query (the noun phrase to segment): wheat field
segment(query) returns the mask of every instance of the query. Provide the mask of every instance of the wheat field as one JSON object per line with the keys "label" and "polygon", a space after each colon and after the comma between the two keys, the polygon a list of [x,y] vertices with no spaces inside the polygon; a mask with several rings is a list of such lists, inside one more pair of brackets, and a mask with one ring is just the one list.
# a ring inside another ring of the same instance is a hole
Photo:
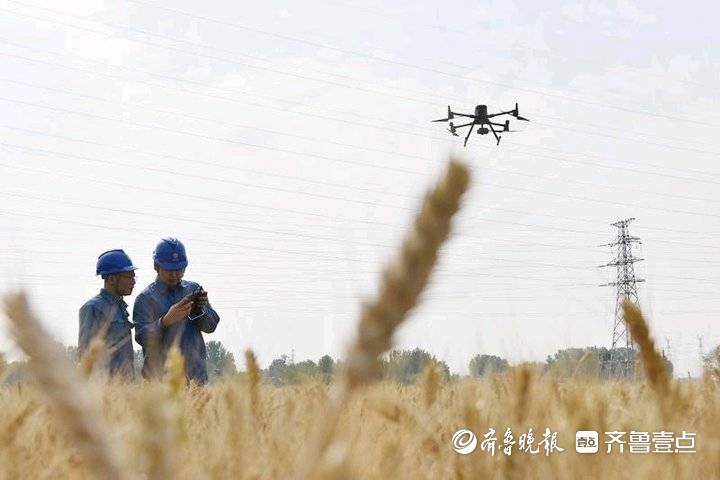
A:
{"label": "wheat field", "polygon": [[[425,384],[407,387],[381,383],[365,388],[348,402],[335,435],[335,446],[324,461],[317,478],[417,478],[422,479],[531,478],[717,478],[720,465],[717,449],[720,437],[714,427],[720,422],[717,384],[710,379],[678,388],[681,403],[663,414],[662,401],[645,385],[577,380],[562,382],[520,369],[508,375],[447,385]],[[308,459],[304,454],[306,444],[323,421],[333,395],[327,385],[310,383],[291,387],[255,386],[245,378],[220,382],[203,389],[182,389],[174,394],[170,383],[107,385],[102,392],[102,407],[122,478],[218,478],[273,479],[295,478]],[[97,478],[81,446],[68,437],[67,422],[35,386],[4,388],[0,394],[4,408],[0,413],[0,478]],[[606,454],[603,445],[596,455],[581,455],[574,451],[575,430],[611,431],[652,430],[697,432],[697,454]],[[548,427],[558,432],[558,444],[565,451],[533,455],[513,451],[509,457],[497,449],[494,455],[479,449],[466,456],[453,451],[451,438],[456,429],[467,428],[481,435],[491,427],[498,431],[499,446],[506,426],[518,434],[532,427],[538,434]]]}
{"label": "wheat field", "polygon": [[[204,479],[208,478],[259,479],[320,478],[332,479],[621,478],[718,478],[720,467],[718,423],[720,419],[720,392],[714,376],[707,374],[702,381],[678,383],[668,376],[641,313],[631,305],[625,305],[625,318],[641,354],[645,375],[642,381],[603,381],[577,376],[562,380],[525,366],[481,379],[442,383],[437,371],[427,368],[420,383],[406,387],[380,380],[378,356],[392,347],[393,334],[419,300],[469,183],[469,171],[459,163],[451,162],[444,178],[428,194],[395,260],[385,270],[376,298],[365,305],[342,371],[331,385],[309,381],[295,386],[277,387],[264,383],[252,352],[247,351],[245,373],[204,387],[186,386],[180,353],[172,349],[163,381],[128,383],[108,382],[94,366],[95,359],[87,360],[77,368],[64,359],[21,292],[5,296],[5,309],[15,341],[30,359],[33,381],[0,387],[0,478]],[[696,453],[607,453],[602,442],[596,454],[575,453],[575,432],[582,430],[607,431],[688,432],[696,434]],[[503,452],[503,436],[509,427],[515,438],[533,428],[537,448],[545,432],[556,433],[556,451],[520,452],[516,443],[510,455]],[[492,427],[498,440],[493,453],[484,443],[466,456],[453,449],[453,434],[467,428],[483,440]]]}

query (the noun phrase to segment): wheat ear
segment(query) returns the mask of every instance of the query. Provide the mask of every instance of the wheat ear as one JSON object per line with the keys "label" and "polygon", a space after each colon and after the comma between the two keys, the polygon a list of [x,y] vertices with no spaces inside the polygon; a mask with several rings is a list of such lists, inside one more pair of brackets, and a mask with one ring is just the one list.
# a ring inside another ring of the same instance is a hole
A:
{"label": "wheat ear", "polygon": [[249,396],[249,403],[252,416],[257,421],[259,418],[259,386],[261,378],[261,374],[253,351],[249,349],[245,351],[246,371],[246,379]]}
{"label": "wheat ear", "polygon": [[404,239],[400,253],[385,270],[376,299],[364,306],[354,342],[349,350],[338,388],[308,454],[304,457],[306,462],[299,472],[299,479],[319,475],[325,453],[331,443],[341,413],[353,390],[380,377],[382,368],[377,357],[391,347],[393,335],[408,313],[420,301],[420,295],[427,284],[438,256],[439,249],[450,233],[451,220],[460,207],[461,198],[469,187],[470,175],[468,167],[451,158],[444,176],[425,197],[420,211],[417,215],[411,230]]}
{"label": "wheat ear", "polygon": [[639,347],[643,365],[649,382],[651,386],[662,398],[669,392],[670,388],[669,380],[662,356],[656,349],[653,340],[650,335],[648,325],[639,308],[630,302],[626,301],[623,304],[624,317],[629,329],[633,340]]}
{"label": "wheat ear", "polygon": [[10,321],[11,333],[18,345],[31,360],[29,364],[31,371],[69,432],[77,447],[87,460],[95,478],[112,479],[121,479],[125,477],[121,468],[123,455],[120,450],[120,445],[112,442],[110,429],[100,410],[103,403],[100,395],[85,382],[53,341],[39,321],[31,312],[26,297],[22,292],[5,296],[5,313]]}

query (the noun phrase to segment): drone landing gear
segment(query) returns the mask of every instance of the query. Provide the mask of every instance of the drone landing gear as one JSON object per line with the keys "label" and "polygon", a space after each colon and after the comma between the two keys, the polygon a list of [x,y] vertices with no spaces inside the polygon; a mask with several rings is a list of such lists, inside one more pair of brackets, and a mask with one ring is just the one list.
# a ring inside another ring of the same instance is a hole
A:
{"label": "drone landing gear", "polygon": [[472,133],[474,127],[476,123],[477,122],[473,121],[470,126],[470,128],[464,140],[464,147],[466,147],[468,139]]}
{"label": "drone landing gear", "polygon": [[497,141],[497,145],[499,145],[501,137],[497,135],[497,133],[494,128],[492,122],[489,122],[488,124]]}

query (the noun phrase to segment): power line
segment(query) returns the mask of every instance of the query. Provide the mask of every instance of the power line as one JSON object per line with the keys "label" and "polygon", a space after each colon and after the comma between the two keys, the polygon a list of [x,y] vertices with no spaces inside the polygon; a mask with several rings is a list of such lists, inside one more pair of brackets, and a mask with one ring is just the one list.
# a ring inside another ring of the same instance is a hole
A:
{"label": "power line", "polygon": [[[83,180],[99,184],[115,186],[143,191],[148,191],[189,198],[242,206],[286,213],[294,213],[337,221],[362,223],[370,225],[389,227],[397,230],[401,227],[395,224],[352,218],[337,217],[324,214],[315,213],[304,210],[297,210],[285,208],[279,208],[228,199],[217,199],[212,197],[200,196],[189,193],[181,193],[148,187],[141,187],[137,185],[114,182],[88,177],[84,177],[63,172],[53,172],[34,168],[22,167],[0,163],[0,166],[16,170],[53,175],[59,175],[71,178]],[[39,151],[43,154],[59,155],[70,158],[77,157],[75,155],[44,151],[40,149],[24,147],[0,142],[1,145],[33,151]],[[484,240],[488,238],[459,233],[458,236],[473,239]],[[486,219],[487,221],[513,225],[520,225],[516,222]],[[530,245],[539,245],[534,242],[511,240],[515,242]],[[530,227],[549,228],[528,224],[522,224]],[[556,229],[567,233],[568,229]],[[564,250],[567,246],[561,246]],[[544,246],[548,244],[538,244]]]}
{"label": "power line", "polygon": [[[143,152],[139,152],[135,149],[123,146],[110,145],[83,139],[78,139],[6,125],[0,125],[3,128],[70,141],[86,143],[111,148],[128,150],[137,153],[214,166],[235,170],[300,180],[318,184],[348,188],[402,197],[409,196],[386,191],[305,179],[301,177],[274,174],[201,160],[193,160],[171,155]],[[69,95],[126,106],[132,106],[140,109],[187,118],[193,118],[220,124],[250,129],[275,134],[319,142],[327,142],[322,139],[297,135],[282,131],[270,130],[249,125],[220,121],[212,118],[198,116],[185,112],[165,110],[92,96],[16,80],[0,78],[0,81],[15,83],[33,88],[43,89]],[[624,190],[650,195],[714,203],[720,203],[718,200],[650,191],[582,181],[573,179],[564,179],[566,183]],[[493,167],[484,166],[483,169],[514,175],[547,180],[556,180],[557,178]],[[361,146],[351,145],[330,141],[330,143],[364,150],[368,149]],[[435,163],[440,163],[435,160],[418,156],[412,156],[418,159]],[[376,149],[368,150],[393,155],[393,152]],[[134,122],[130,123],[123,119],[112,119],[126,124],[139,125]],[[187,134],[183,131],[172,129],[172,133]],[[84,116],[85,112],[71,111],[76,114]],[[359,163],[364,166],[374,164]],[[109,120],[113,117],[104,117]]]}
{"label": "power line", "polygon": [[[87,19],[71,15],[55,10],[10,0],[13,3],[31,7],[36,9],[48,11],[68,17],[96,23],[125,32],[130,31],[138,32],[146,35],[159,37],[171,40],[177,42],[189,44],[195,47],[199,47],[211,49],[214,51],[224,51],[233,55],[238,55],[262,61],[269,62],[267,59],[249,55],[212,46],[188,41],[184,39],[173,37],[155,32],[136,28],[129,25],[119,25],[92,19]],[[135,40],[137,42],[160,48],[167,48],[194,56],[199,56],[233,63],[237,63],[231,60],[215,56],[203,55],[197,53],[153,43]],[[55,21],[56,23],[104,35],[106,33],[99,31],[85,28],[63,22]],[[350,76],[338,74],[334,72],[323,72],[324,74],[357,81],[357,79]],[[296,74],[274,69],[273,72],[290,75],[296,75]],[[409,100],[421,101],[422,100],[393,95],[394,97]],[[385,94],[382,92],[367,90],[368,93],[381,94]],[[595,133],[581,130],[575,129],[577,131],[590,134]],[[708,153],[698,149],[692,150],[703,153]],[[684,147],[678,147],[670,145],[671,148],[677,148],[684,149]],[[309,80],[321,81],[317,79],[307,77]],[[346,85],[341,85],[347,88],[356,88]],[[421,95],[428,95],[428,92],[422,92]],[[10,11],[9,12],[21,15],[18,12]],[[634,141],[632,137],[625,140]],[[667,146],[664,144],[656,144],[660,146]],[[709,153],[717,155],[714,151]],[[249,66],[246,64],[242,63],[243,66]],[[543,118],[553,118],[551,117],[540,117]],[[607,129],[603,126],[603,130]]]}
{"label": "power line", "polygon": [[[185,39],[122,24],[116,24],[88,18],[71,15],[61,11],[57,10],[21,2],[14,0],[8,0],[12,3],[28,7],[53,13],[85,22],[90,22],[98,24],[124,32],[134,32],[153,37],[157,37],[192,46],[211,50],[214,52],[224,52],[230,54],[270,63],[272,62],[266,57],[259,57],[255,55],[250,55],[232,50],[228,50],[218,46],[190,41]],[[354,81],[359,81],[355,77],[339,74],[335,72],[321,71],[323,74]],[[105,32],[100,31],[56,21],[56,23],[100,34],[105,35]],[[190,55],[218,59],[225,61],[229,60],[213,56],[201,55],[196,52],[184,50],[179,50],[183,53]],[[161,48],[167,48],[166,46],[135,40],[134,41]],[[625,102],[634,103],[639,104],[633,99],[626,99]],[[427,92],[416,92],[422,95],[428,95],[432,96],[432,94]],[[461,68],[470,69],[471,67],[459,65],[453,65]],[[23,14],[13,11],[8,11],[22,16]],[[390,87],[396,91],[401,88],[395,87]],[[362,82],[364,83],[376,86],[369,82]],[[402,91],[408,91],[404,87]]]}
{"label": "power line", "polygon": [[[589,58],[577,57],[570,57],[566,55],[560,55],[555,51],[539,49],[524,45],[520,45],[516,42],[509,44],[503,41],[501,45],[506,47],[525,50],[534,55],[539,53],[549,57],[554,57],[563,60],[571,60],[577,62],[583,62],[595,66],[596,64],[595,60]],[[338,4],[368,13],[389,18],[396,18],[400,16],[407,21],[407,12],[395,14],[385,11],[380,11],[343,2],[336,0],[332,0],[328,3]],[[468,32],[462,29],[455,29],[446,25],[416,24],[416,26],[430,30],[435,30],[445,33],[453,33],[461,36],[465,38]],[[715,85],[711,86],[691,81],[685,80],[681,78],[673,77],[676,82],[702,87],[704,90],[717,89]],[[648,75],[667,80],[667,77],[644,70],[628,65],[623,65],[623,68],[635,70],[639,73],[646,77]],[[445,63],[452,66],[469,70],[474,70],[478,66],[472,66],[460,65],[440,59],[428,59],[434,62],[438,62]],[[605,93],[610,93],[626,102],[629,101],[641,106],[648,106],[637,102],[633,102],[634,99],[617,95],[611,92],[602,92]],[[578,92],[571,90],[567,90],[574,93],[589,94],[593,95],[593,92]],[[484,53],[484,50],[476,49],[474,53]],[[537,79],[524,79],[535,82]]]}
{"label": "power line", "polygon": [[[132,30],[140,31],[148,35],[159,36],[165,38],[169,38],[175,41],[192,44],[198,46],[198,45],[183,39],[179,39],[160,34],[139,29],[130,28],[129,26],[119,26],[100,21],[92,20],[91,21],[115,28],[123,31]],[[75,28],[105,35],[105,32],[85,28],[74,25],[45,18],[31,16],[29,17],[57,23]],[[161,48],[168,48],[182,52],[191,55],[201,55],[196,52],[190,52],[175,48],[157,44],[135,40],[139,43],[142,43]],[[55,10],[34,6],[31,7],[43,10],[47,10],[74,18],[78,18]],[[688,148],[673,145],[663,144],[655,144],[664,148],[666,147],[682,149],[688,150]],[[689,150],[701,153],[706,153],[714,155],[718,155],[718,152],[708,152],[695,148]],[[588,132],[588,131],[578,129],[574,129],[575,131],[593,135],[598,135],[597,131]],[[611,138],[621,138],[628,141],[635,141],[635,138],[624,138],[615,136]],[[231,62],[232,60],[212,56],[211,58]],[[374,93],[388,95],[383,92],[380,92],[368,90],[369,93]],[[338,86],[342,86],[348,88],[358,88],[342,84],[337,84]],[[273,70],[277,72],[292,75],[297,75],[290,73],[281,71]],[[404,97],[400,97],[396,95],[390,95],[399,98],[407,100],[410,98]],[[9,10],[8,12],[23,16],[22,14]],[[333,75],[345,78],[353,78],[345,76],[334,74]],[[313,79],[308,77],[308,79],[319,81],[323,81],[325,80]],[[210,47],[199,45],[205,48],[210,48]],[[249,65],[256,68],[263,68],[260,67]],[[21,2],[13,2],[15,3],[22,4]],[[236,52],[234,54],[243,55]],[[716,173],[715,175],[720,175],[720,173]],[[546,117],[550,119],[554,117]],[[434,101],[429,103],[435,103]],[[242,64],[248,66],[247,64]]]}
{"label": "power line", "polygon": [[[140,155],[144,155],[157,158],[165,158],[174,161],[179,161],[196,165],[202,165],[220,168],[228,170],[255,174],[277,178],[287,179],[305,182],[310,184],[334,187],[398,197],[406,199],[417,199],[416,196],[408,195],[385,190],[362,187],[350,184],[343,184],[313,179],[291,175],[267,172],[238,166],[206,161],[201,159],[194,159],[173,155],[142,151],[132,147],[108,144],[82,139],[69,137],[7,125],[0,124],[0,128],[24,133],[29,135],[47,137],[72,142],[79,142],[106,148],[126,151]],[[118,165],[130,166],[130,164],[119,161]]]}
{"label": "power line", "polygon": [[[73,178],[84,179],[92,182],[161,193],[179,196],[185,198],[193,198],[229,204],[234,204],[256,208],[267,209],[278,211],[299,213],[337,220],[339,218],[320,214],[315,214],[304,211],[296,211],[284,208],[281,209],[231,200],[221,200],[210,197],[200,196],[188,193],[180,193],[150,188],[105,181],[93,178],[74,175],[63,172],[59,173],[0,163],[0,166],[20,170],[24,170],[55,175],[59,174]],[[485,219],[475,219],[480,221],[527,227],[546,230],[597,235],[597,233],[593,231],[562,228],[515,222],[505,220]],[[71,158],[84,158],[84,156],[73,155],[22,146],[0,142],[0,145],[32,151],[38,151],[43,154],[47,154]],[[366,221],[354,219],[341,219],[345,221],[351,221],[388,226],[394,228],[399,228],[395,225],[374,221]],[[684,245],[690,245],[685,243],[666,240],[658,240],[659,243],[664,243]],[[693,244],[694,247],[719,248],[715,245]],[[474,237],[461,233],[461,235],[472,238],[485,239],[481,237]]]}
{"label": "power line", "polygon": [[[178,132],[173,129],[157,125],[144,125],[119,119],[65,109],[29,102],[0,97],[4,101],[69,113],[87,116],[108,121],[116,121],[146,128],[153,128]],[[624,206],[631,206],[636,208],[639,206],[620,202],[548,192],[519,187],[495,184],[485,182],[484,185],[554,196],[557,196],[579,200]],[[192,132],[179,131],[183,134],[211,140],[289,153],[300,154],[293,151],[225,138],[220,138]],[[329,196],[305,192],[300,192],[272,187],[252,185],[241,182],[202,176],[195,174],[184,174],[172,172],[176,175],[192,176],[209,180],[268,189],[324,198],[334,198]],[[720,215],[650,206],[639,207],[654,210],[707,217],[720,218]],[[308,153],[301,153],[305,156],[349,163],[358,163],[356,162]],[[392,170],[398,170],[407,173],[420,174],[416,172],[379,165],[362,163],[363,165]],[[345,201],[368,204],[377,206],[390,207],[389,205],[359,200],[345,199]],[[149,170],[160,171],[162,170],[149,167],[136,167]],[[709,183],[720,184],[720,182],[705,181]],[[405,207],[393,206],[391,207],[405,209]],[[93,162],[103,162],[93,158]]]}
{"label": "power line", "polygon": [[[540,154],[536,152],[529,153],[521,150],[511,150],[516,153],[557,160],[563,162],[594,166],[616,170],[621,170],[689,181],[708,183],[719,183],[696,178],[642,170],[616,165],[609,165],[593,162],[570,159]],[[449,139],[442,137],[432,137],[411,131],[396,129],[387,126],[379,127],[374,124],[367,124],[350,121],[344,118],[336,118],[305,112],[288,111],[287,109],[278,109],[274,107],[258,105],[252,103],[244,102],[261,108],[277,110],[284,113],[290,113],[350,124],[397,134],[409,135],[423,138],[449,142]],[[109,67],[139,72],[143,74],[165,78],[182,83],[197,84],[206,88],[222,89],[193,81],[122,66],[109,65],[102,62],[90,62],[85,59],[85,63],[95,63]],[[94,75],[101,75],[113,78],[119,77],[95,71],[91,72],[75,67],[4,53],[0,53],[0,55],[21,59],[27,61],[80,71]],[[238,102],[236,98],[218,96],[200,92],[184,91],[192,94],[212,98],[216,98],[233,102]],[[7,43],[25,49],[43,51],[42,49],[30,48],[24,45],[17,44],[0,38],[0,42]],[[685,169],[681,171],[692,171],[699,174],[718,176],[719,173]],[[162,84],[155,84],[140,80],[133,80],[139,83],[144,83],[163,88],[173,88]],[[536,150],[538,148],[559,151],[563,153],[571,153],[547,147],[531,146]],[[510,142],[510,144],[522,147],[527,145]],[[277,100],[291,101],[295,102],[295,100],[279,99]],[[489,149],[490,147],[481,146],[481,148]],[[667,168],[660,165],[654,165],[663,168]],[[588,156],[586,153],[581,156]],[[263,95],[255,93],[253,95]],[[58,55],[55,51],[54,55]]]}
{"label": "power line", "polygon": [[192,13],[169,7],[161,6],[156,3],[137,0],[127,0],[128,2],[147,6],[214,23],[295,42],[306,44],[368,59],[382,63],[400,66],[416,70],[428,72],[455,79],[459,79],[475,83],[496,85],[508,89],[529,92],[544,96],[627,112],[685,122],[718,128],[719,125],[657,113],[635,110],[615,105],[573,98],[567,96],[548,93],[532,89],[516,87],[498,82],[476,79],[447,72],[437,69],[379,57],[368,53],[349,50],[296,37],[281,34],[218,19]]}
{"label": "power line", "polygon": [[[103,181],[98,179],[68,174],[63,172],[62,175],[72,178],[84,179],[96,183],[110,184],[111,185],[169,194],[176,195],[186,198],[194,198],[230,204],[235,204],[257,208],[268,209],[277,211],[294,212],[285,208],[279,209],[271,207],[230,200],[221,200],[210,197],[200,196],[187,193],[177,194],[179,193],[144,187],[139,187],[132,185]],[[599,235],[595,232],[584,230],[561,228],[501,220],[489,219],[475,219],[486,222],[520,226],[555,231]],[[35,151],[40,153],[72,158],[84,158],[86,157],[71,154],[67,154],[0,142],[0,144],[7,147],[23,149],[29,151]],[[55,175],[59,173],[24,167],[20,167],[0,163],[0,166],[20,170],[26,170]],[[397,228],[397,226],[392,224],[385,224],[375,221],[366,221],[354,219],[342,219],[346,221],[359,221],[363,223],[378,224]],[[338,220],[338,218],[320,214],[313,214],[305,211],[295,212],[307,215],[318,216]],[[680,245],[690,245],[685,243],[667,240],[657,240],[658,243],[664,243]],[[694,247],[719,248],[715,245],[693,244]],[[470,237],[480,239],[480,237]]]}
{"label": "power line", "polygon": [[[50,91],[102,102],[140,109],[163,114],[176,116],[180,115],[184,118],[190,118],[238,128],[242,128],[319,143],[323,143],[375,153],[407,158],[409,159],[436,162],[435,160],[427,157],[395,151],[378,149],[365,145],[350,144],[329,139],[302,135],[286,130],[276,130],[263,128],[253,124],[246,124],[221,120],[213,117],[205,117],[182,111],[165,110],[151,107],[145,105],[115,100],[88,94],[28,82],[15,79],[0,78],[0,81],[38,89]],[[88,143],[92,142],[81,140],[76,140]]]}
{"label": "power line", "polygon": [[305,152],[299,152],[266,145],[256,144],[228,138],[217,137],[184,130],[178,130],[155,124],[143,124],[129,121],[125,119],[119,118],[108,117],[100,115],[57,107],[38,103],[4,97],[0,97],[0,100],[12,103],[50,110],[78,115],[106,121],[117,122],[141,128],[151,128],[194,137],[242,146],[298,155],[349,164],[358,165],[409,174],[418,175],[424,175],[424,173],[388,166],[355,161],[339,158]]}
{"label": "power line", "polygon": [[[196,218],[184,218],[169,214],[155,214],[127,209],[106,207],[63,199],[53,199],[7,192],[0,192],[0,195],[37,200],[53,203],[59,203],[119,213],[140,215],[152,218],[163,218],[184,221],[212,227],[220,227],[224,229],[253,231],[288,236],[295,238],[305,238],[358,245],[395,249],[395,245],[382,244],[358,241],[346,238],[336,238],[298,232],[289,232],[230,224],[222,222],[206,221]],[[591,267],[577,267],[566,265],[547,263],[522,261],[513,259],[500,258],[481,255],[479,256],[485,260],[513,263],[521,263],[525,265],[533,265],[565,269],[586,271]],[[457,258],[449,255],[448,259]]]}

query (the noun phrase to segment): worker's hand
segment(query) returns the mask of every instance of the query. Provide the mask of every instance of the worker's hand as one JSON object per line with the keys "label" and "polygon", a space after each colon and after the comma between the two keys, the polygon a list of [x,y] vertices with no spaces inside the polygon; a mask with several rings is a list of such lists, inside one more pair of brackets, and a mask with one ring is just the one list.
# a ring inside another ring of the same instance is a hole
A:
{"label": "worker's hand", "polygon": [[199,296],[198,294],[198,296],[194,302],[194,306],[199,310],[203,310],[208,303],[208,294],[207,292],[203,290]]}
{"label": "worker's hand", "polygon": [[162,325],[166,327],[174,324],[178,322],[189,315],[192,307],[192,302],[189,295],[184,297],[178,302],[171,306],[167,313],[162,317]]}

